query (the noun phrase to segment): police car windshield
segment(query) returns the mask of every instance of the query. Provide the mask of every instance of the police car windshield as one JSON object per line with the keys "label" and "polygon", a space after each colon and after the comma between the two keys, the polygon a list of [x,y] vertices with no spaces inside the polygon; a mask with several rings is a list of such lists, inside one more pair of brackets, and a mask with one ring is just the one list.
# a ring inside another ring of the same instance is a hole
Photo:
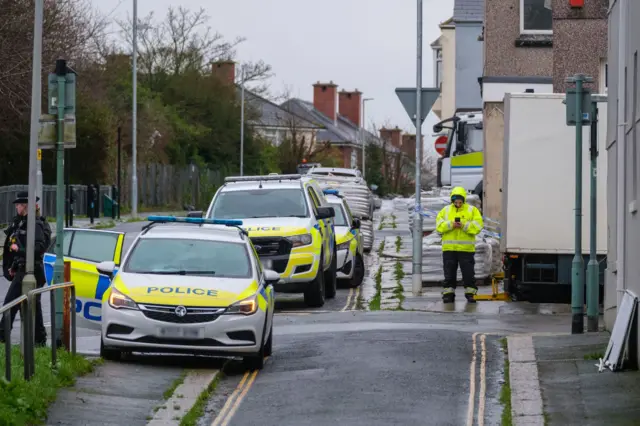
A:
{"label": "police car windshield", "polygon": [[226,278],[251,278],[251,265],[246,245],[234,242],[165,238],[146,238],[139,240],[134,246],[123,269],[125,273],[212,276]]}
{"label": "police car windshield", "polygon": [[329,203],[330,206],[334,208],[335,214],[335,219],[334,217],[335,225],[336,226],[350,226],[347,222],[346,216],[345,216],[342,204],[336,203]]}
{"label": "police car windshield", "polygon": [[215,201],[209,217],[213,217],[217,219],[240,219],[257,218],[280,217],[308,217],[308,210],[306,201],[302,189],[296,188],[273,188],[271,189],[263,189],[232,191],[221,192],[218,196]]}

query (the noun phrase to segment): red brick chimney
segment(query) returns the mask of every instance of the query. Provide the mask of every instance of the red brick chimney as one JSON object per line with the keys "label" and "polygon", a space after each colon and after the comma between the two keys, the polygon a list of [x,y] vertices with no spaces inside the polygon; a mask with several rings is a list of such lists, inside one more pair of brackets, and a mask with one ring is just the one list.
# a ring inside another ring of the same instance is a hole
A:
{"label": "red brick chimney", "polygon": [[356,90],[352,92],[344,91],[344,90],[339,93],[339,113],[348,119],[358,127],[361,127],[361,117],[362,97],[362,93],[356,89]]}
{"label": "red brick chimney", "polygon": [[401,136],[402,130],[400,129],[396,126],[396,128],[392,129],[389,130],[390,134],[390,138],[391,144],[395,147],[400,149],[402,145],[402,140]]}
{"label": "red brick chimney", "polygon": [[331,81],[328,83],[321,83],[319,82],[313,85],[314,89],[313,104],[316,109],[333,121],[336,122],[337,118],[337,85]]}
{"label": "red brick chimney", "polygon": [[212,62],[212,74],[218,77],[223,82],[229,84],[235,84],[235,62],[229,60]]}
{"label": "red brick chimney", "polygon": [[402,152],[406,155],[413,161],[415,161],[416,153],[416,134],[403,134],[402,137],[402,144],[401,148]]}

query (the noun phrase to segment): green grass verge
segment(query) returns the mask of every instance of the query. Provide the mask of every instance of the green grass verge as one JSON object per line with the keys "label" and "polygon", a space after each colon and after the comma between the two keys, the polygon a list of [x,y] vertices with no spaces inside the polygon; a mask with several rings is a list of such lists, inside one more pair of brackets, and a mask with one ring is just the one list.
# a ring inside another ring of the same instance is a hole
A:
{"label": "green grass verge", "polygon": [[49,405],[55,401],[58,389],[74,385],[77,376],[81,376],[92,371],[100,360],[89,360],[79,355],[74,356],[63,350],[58,351],[57,371],[51,368],[51,348],[37,348],[35,355],[35,374],[30,381],[24,381],[24,367],[19,346],[13,346],[12,351],[12,379],[10,383],[4,379],[5,363],[5,353],[4,344],[0,348],[0,369],[2,376],[0,383],[0,425],[36,425],[45,423]]}
{"label": "green grass verge", "polygon": [[404,292],[404,288],[401,282],[405,275],[403,268],[402,263],[398,261],[395,265],[394,272],[394,277],[396,280],[396,285],[393,291],[394,298],[398,299],[398,305],[394,310],[404,310],[402,304],[405,299]]}
{"label": "green grass verge", "polygon": [[378,230],[382,230],[384,227],[386,216],[383,216],[381,219],[381,220],[379,224]]}
{"label": "green grass verge", "polygon": [[396,252],[399,253],[402,246],[402,240],[400,236],[397,236],[395,242]]}
{"label": "green grass verge", "polygon": [[507,339],[503,337],[500,341],[504,350],[504,354],[505,358],[504,363],[504,381],[500,393],[500,402],[503,406],[503,411],[501,417],[501,426],[512,426],[513,423],[512,418],[511,393],[509,371],[508,348]]}
{"label": "green grass verge", "polygon": [[183,371],[180,376],[173,381],[169,388],[167,388],[163,394],[163,398],[164,400],[168,400],[173,394],[175,390],[179,386],[183,383],[184,383],[184,380],[187,375],[187,371]]}
{"label": "green grass verge", "polygon": [[203,415],[208,401],[210,397],[215,390],[223,375],[224,367],[216,376],[214,380],[209,385],[198,397],[196,401],[189,411],[185,415],[180,422],[180,426],[196,426],[199,420]]}
{"label": "green grass verge", "polygon": [[595,352],[593,353],[592,353],[584,355],[584,359],[587,360],[599,360],[602,358],[604,358],[604,352]]}
{"label": "green grass verge", "polygon": [[385,240],[383,239],[380,243],[380,244],[378,248],[378,255],[381,256],[384,250],[385,246]]}
{"label": "green grass verge", "polygon": [[376,310],[380,310],[381,306],[381,298],[382,286],[381,288],[382,273],[383,269],[381,264],[376,272],[375,279],[375,294],[369,302],[369,310],[373,311]]}
{"label": "green grass verge", "polygon": [[397,228],[396,220],[396,216],[394,214],[390,215],[392,216],[392,228],[395,229]]}
{"label": "green grass verge", "polygon": [[93,229],[106,229],[113,228],[117,225],[116,224],[113,220],[111,220],[107,222],[102,222],[98,223],[91,227]]}

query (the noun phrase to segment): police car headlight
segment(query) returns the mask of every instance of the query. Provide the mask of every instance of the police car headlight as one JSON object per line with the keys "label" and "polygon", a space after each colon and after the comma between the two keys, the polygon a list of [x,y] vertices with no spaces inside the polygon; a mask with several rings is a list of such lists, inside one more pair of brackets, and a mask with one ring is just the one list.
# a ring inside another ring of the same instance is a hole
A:
{"label": "police car headlight", "polygon": [[346,241],[337,245],[337,250],[349,249],[351,244],[351,240],[347,240],[349,241]]}
{"label": "police car headlight", "polygon": [[286,239],[292,243],[293,247],[297,247],[309,245],[312,243],[312,238],[311,234],[302,234],[304,235],[299,235],[287,237],[288,238]]}
{"label": "police car headlight", "polygon": [[111,290],[111,294],[109,297],[109,305],[113,308],[118,309],[122,308],[129,309],[138,309],[137,304],[130,298],[119,291],[113,286]]}
{"label": "police car headlight", "polygon": [[249,297],[235,303],[229,306],[224,314],[236,314],[249,315],[254,314],[257,310],[258,306],[257,295],[254,295]]}

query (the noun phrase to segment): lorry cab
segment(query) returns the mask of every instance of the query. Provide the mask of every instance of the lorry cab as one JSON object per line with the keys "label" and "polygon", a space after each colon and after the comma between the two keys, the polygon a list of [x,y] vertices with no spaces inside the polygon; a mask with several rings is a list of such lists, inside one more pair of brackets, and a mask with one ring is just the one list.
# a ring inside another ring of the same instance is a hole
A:
{"label": "lorry cab", "polygon": [[459,113],[434,125],[433,129],[435,133],[447,135],[447,144],[444,154],[438,160],[438,186],[460,186],[480,196],[482,195],[483,164],[483,112],[469,112],[467,113]]}

